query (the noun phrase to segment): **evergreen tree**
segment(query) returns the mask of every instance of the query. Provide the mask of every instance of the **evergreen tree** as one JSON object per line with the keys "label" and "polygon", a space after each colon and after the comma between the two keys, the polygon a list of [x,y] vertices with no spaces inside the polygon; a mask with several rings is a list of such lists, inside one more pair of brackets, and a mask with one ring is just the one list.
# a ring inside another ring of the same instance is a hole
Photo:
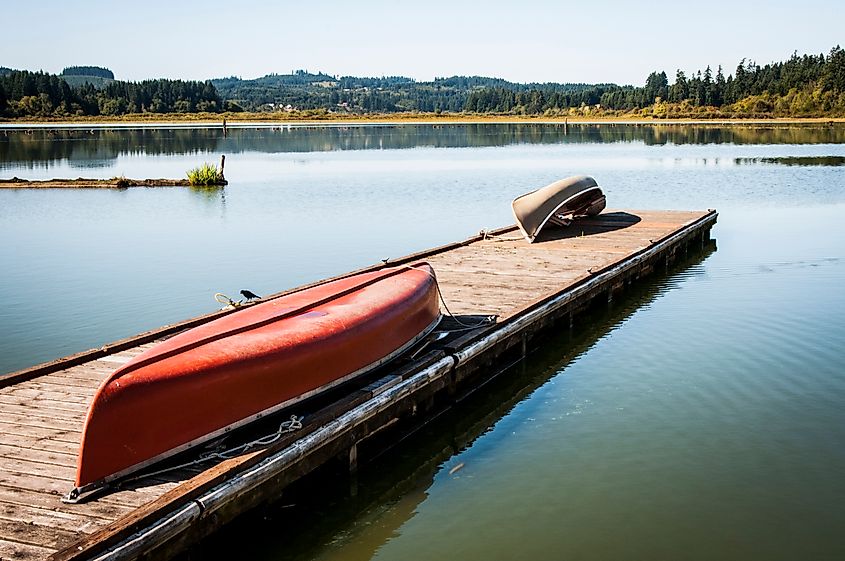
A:
{"label": "evergreen tree", "polygon": [[841,93],[845,93],[845,51],[837,44],[830,52],[821,75],[823,89],[826,91],[837,91]]}
{"label": "evergreen tree", "polygon": [[710,106],[714,104],[714,86],[712,78],[712,72],[710,67],[708,64],[703,76],[701,88],[702,93],[701,100],[701,104]]}
{"label": "evergreen tree", "polygon": [[727,83],[723,73],[722,66],[719,64],[713,89],[713,104],[717,106],[723,105]]}
{"label": "evergreen tree", "polygon": [[651,72],[647,78],[643,94],[643,98],[640,103],[642,106],[649,105],[654,102],[658,97],[664,100],[668,99],[668,80],[665,72]]}
{"label": "evergreen tree", "polygon": [[682,70],[678,69],[676,72],[676,76],[674,84],[670,87],[669,94],[669,100],[675,104],[689,98],[689,86],[685,74]]}

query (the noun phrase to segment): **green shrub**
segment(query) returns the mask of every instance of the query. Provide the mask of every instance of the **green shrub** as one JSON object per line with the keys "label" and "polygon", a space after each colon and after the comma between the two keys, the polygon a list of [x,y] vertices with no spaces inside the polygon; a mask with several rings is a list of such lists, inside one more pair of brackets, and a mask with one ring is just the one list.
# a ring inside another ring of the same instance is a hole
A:
{"label": "green shrub", "polygon": [[224,183],[224,179],[217,167],[211,164],[205,163],[202,166],[192,169],[187,172],[187,176],[191,185],[196,186],[219,185]]}

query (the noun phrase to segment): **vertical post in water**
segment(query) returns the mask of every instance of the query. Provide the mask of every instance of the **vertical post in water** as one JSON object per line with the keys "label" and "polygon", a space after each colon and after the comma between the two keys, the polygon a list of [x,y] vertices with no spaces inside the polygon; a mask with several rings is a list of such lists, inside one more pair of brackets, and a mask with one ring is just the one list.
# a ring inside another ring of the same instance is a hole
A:
{"label": "vertical post in water", "polygon": [[224,179],[224,171],[225,159],[225,155],[221,155],[219,174],[221,180]]}
{"label": "vertical post in water", "polygon": [[348,453],[349,465],[349,493],[351,497],[356,497],[358,493],[358,464],[357,443],[351,446]]}
{"label": "vertical post in water", "polygon": [[357,472],[358,466],[358,462],[357,443],[351,446],[348,452],[349,468],[350,473],[354,473]]}
{"label": "vertical post in water", "polygon": [[223,119],[222,126],[224,137],[226,136],[228,131],[227,128],[227,124],[226,119],[224,116]]}

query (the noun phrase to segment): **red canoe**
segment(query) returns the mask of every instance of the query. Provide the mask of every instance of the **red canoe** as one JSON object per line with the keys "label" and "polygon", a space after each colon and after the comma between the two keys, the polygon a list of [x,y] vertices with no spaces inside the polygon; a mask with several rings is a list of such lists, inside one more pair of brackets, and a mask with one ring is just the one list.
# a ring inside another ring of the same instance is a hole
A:
{"label": "red canoe", "polygon": [[260,303],[172,337],[134,358],[102,383],[89,409],[79,453],[75,495],[98,487],[200,443],[364,373],[399,354],[433,330],[440,318],[434,272],[426,262],[356,275]]}

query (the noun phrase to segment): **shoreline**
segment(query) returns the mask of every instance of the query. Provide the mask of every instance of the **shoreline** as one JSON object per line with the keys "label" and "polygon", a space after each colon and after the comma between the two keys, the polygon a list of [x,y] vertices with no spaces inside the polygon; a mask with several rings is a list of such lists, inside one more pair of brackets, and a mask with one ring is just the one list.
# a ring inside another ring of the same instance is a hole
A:
{"label": "shoreline", "polygon": [[744,119],[663,119],[609,116],[605,117],[561,117],[493,115],[489,116],[450,114],[446,115],[426,114],[381,114],[354,116],[294,117],[268,113],[241,114],[162,114],[153,116],[136,114],[119,117],[77,117],[65,119],[16,120],[0,121],[0,130],[52,129],[121,128],[224,128],[326,126],[459,125],[490,124],[585,125],[644,125],[748,126],[777,125],[829,125],[845,123],[845,117],[835,117]]}

